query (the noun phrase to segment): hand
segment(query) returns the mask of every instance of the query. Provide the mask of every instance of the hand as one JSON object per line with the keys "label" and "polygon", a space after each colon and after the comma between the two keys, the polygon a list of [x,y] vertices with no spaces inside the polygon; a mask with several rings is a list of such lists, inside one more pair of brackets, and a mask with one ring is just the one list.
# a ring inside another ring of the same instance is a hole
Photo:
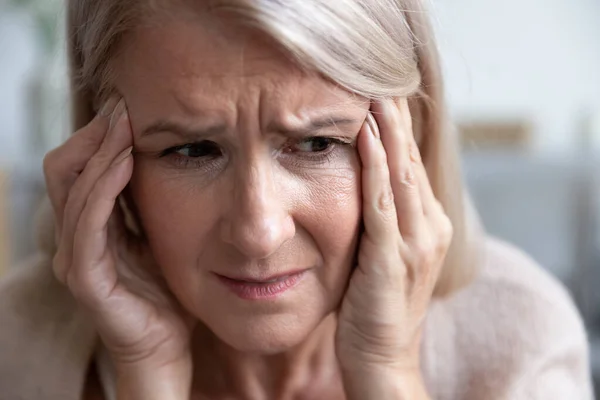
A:
{"label": "hand", "polygon": [[450,221],[434,195],[413,136],[410,112],[406,99],[396,101],[388,100],[372,104],[372,110],[377,123],[370,114],[359,135],[358,148],[362,163],[362,181],[364,232],[361,239],[358,256],[358,264],[352,275],[340,310],[336,343],[336,349],[342,370],[351,373],[356,379],[369,375],[371,371],[393,371],[408,377],[419,371],[419,350],[422,327],[437,279],[451,240],[452,230]]}
{"label": "hand", "polygon": [[50,152],[44,159],[44,171],[49,195],[54,211],[56,223],[57,250],[53,262],[54,273],[91,315],[103,342],[112,356],[118,371],[133,381],[141,382],[151,373],[172,375],[170,368],[175,368],[181,378],[191,373],[191,359],[189,342],[192,326],[191,320],[171,295],[144,241],[127,230],[124,221],[124,215],[118,199],[131,178],[133,169],[132,145],[133,140],[128,113],[124,100],[112,97],[92,121],[73,135],[61,146]]}

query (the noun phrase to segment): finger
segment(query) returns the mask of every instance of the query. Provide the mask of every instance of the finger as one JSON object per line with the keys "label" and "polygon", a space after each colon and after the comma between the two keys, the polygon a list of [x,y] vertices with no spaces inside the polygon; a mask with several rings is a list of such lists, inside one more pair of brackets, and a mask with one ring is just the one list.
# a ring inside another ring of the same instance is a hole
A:
{"label": "finger", "polygon": [[423,212],[426,217],[434,215],[439,211],[440,205],[435,196],[424,165],[421,159],[420,154],[414,143],[412,149],[417,149],[411,151],[411,159],[413,162],[416,178],[423,207]]}
{"label": "finger", "polygon": [[[423,209],[423,214],[428,225],[428,241],[424,241],[425,245],[420,250],[428,253],[445,254],[449,246],[452,235],[452,226],[450,220],[446,215],[441,204],[436,198],[416,142],[412,128],[412,120],[410,115],[410,111],[407,99],[403,98],[396,101],[396,105],[399,111],[400,118],[404,123],[404,131],[409,133],[410,151],[410,158],[414,169],[417,186],[418,187]],[[433,290],[441,269],[442,263],[435,263],[433,269],[429,269],[429,274],[419,274],[420,270],[415,271],[415,276],[421,275],[425,278],[430,277],[424,280],[429,293]],[[427,257],[427,254],[421,254],[421,257]],[[419,248],[415,249],[419,252]]]}
{"label": "finger", "polygon": [[[439,252],[445,254],[450,244],[453,233],[452,223],[446,214],[442,205],[437,199],[435,195],[419,150],[414,137],[412,137],[410,156],[413,164],[423,206],[423,212],[429,225],[432,243],[432,251]],[[400,111],[400,115],[410,115],[408,104],[405,100],[396,102]],[[432,272],[436,278],[440,272],[441,264],[438,264],[438,268]],[[407,131],[411,131],[410,127],[406,127]],[[410,121],[410,117],[405,119]]]}
{"label": "finger", "polygon": [[55,215],[55,219],[59,234],[63,218],[65,204],[71,187],[89,160],[98,150],[108,130],[110,120],[110,116],[118,101],[117,97],[113,95],[104,105],[102,109],[92,121],[69,138],[65,143],[48,153],[44,159],[44,172],[47,189]]}
{"label": "finger", "polygon": [[406,98],[396,99],[396,105],[399,111],[400,118],[404,125],[404,131],[409,134],[409,156],[413,166],[420,195],[423,207],[423,212],[426,216],[430,214],[438,208],[438,202],[435,196],[425,167],[415,138],[412,126],[412,120],[408,103]]}
{"label": "finger", "polygon": [[66,268],[70,265],[73,252],[73,242],[74,234],[79,218],[91,191],[95,185],[97,180],[101,177],[118,154],[133,143],[126,107],[122,99],[117,106],[112,116],[109,131],[102,143],[99,150],[91,157],[84,170],[77,179],[70,190],[65,207],[63,222],[63,230],[60,239],[57,264],[64,266],[58,268]]}
{"label": "finger", "polygon": [[410,157],[410,146],[412,133],[406,131],[404,118],[410,118],[410,115],[400,116],[398,108],[392,100],[386,100],[373,103],[372,108],[381,134],[381,138],[388,158],[391,185],[395,201],[395,206],[398,218],[397,223],[404,241],[420,238],[424,231],[426,221],[423,214],[423,208],[413,164]]}
{"label": "finger", "polygon": [[110,246],[108,246],[108,232],[111,220],[115,218],[115,211],[118,197],[129,181],[133,170],[133,160],[130,147],[117,157],[103,175],[98,179],[93,188],[78,221],[74,237],[73,264],[68,278],[69,286],[91,300],[100,300],[107,297],[116,284],[117,280],[117,272],[115,266],[115,260],[111,259]]}
{"label": "finger", "polygon": [[379,139],[377,128],[372,122],[365,121],[359,134],[358,141],[358,148],[362,166],[362,182],[363,214],[365,234],[374,245],[389,245],[392,241],[397,244],[398,234],[397,217],[394,202],[394,197],[390,183],[390,178],[386,156],[383,145]]}
{"label": "finger", "polygon": [[127,230],[125,220],[125,216],[122,205],[122,195],[118,195],[111,217],[108,222],[108,227],[109,237],[108,241],[109,245],[114,245],[127,243],[129,236],[127,233]]}

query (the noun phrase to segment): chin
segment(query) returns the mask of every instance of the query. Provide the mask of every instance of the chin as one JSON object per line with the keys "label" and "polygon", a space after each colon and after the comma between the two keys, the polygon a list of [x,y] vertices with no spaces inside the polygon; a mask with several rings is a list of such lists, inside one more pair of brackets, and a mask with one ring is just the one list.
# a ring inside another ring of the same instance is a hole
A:
{"label": "chin", "polygon": [[297,315],[267,316],[221,318],[217,324],[206,324],[216,337],[227,345],[240,352],[270,355],[286,352],[298,346],[307,339],[323,319],[316,315],[311,318],[301,318]]}

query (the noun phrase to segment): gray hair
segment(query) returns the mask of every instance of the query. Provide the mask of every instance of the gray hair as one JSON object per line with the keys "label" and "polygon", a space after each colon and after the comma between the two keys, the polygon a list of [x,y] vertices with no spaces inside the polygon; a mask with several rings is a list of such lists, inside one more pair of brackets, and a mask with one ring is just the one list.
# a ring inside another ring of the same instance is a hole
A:
{"label": "gray hair", "polygon": [[[415,133],[433,190],[453,224],[454,237],[436,289],[436,295],[447,295],[470,281],[480,260],[478,254],[481,230],[477,226],[475,215],[467,214],[455,138],[446,114],[438,56],[431,27],[422,0],[177,0],[182,5],[193,8],[201,7],[214,14],[231,16],[240,24],[262,32],[289,55],[302,68],[316,72],[351,92],[369,99],[408,97]],[[95,114],[96,105],[111,93],[111,82],[118,70],[115,62],[123,36],[140,24],[151,21],[153,13],[166,12],[173,7],[174,0],[69,0],[68,27],[70,73],[73,107],[73,132],[88,124]],[[53,253],[52,223],[42,223],[39,227],[47,252]]]}

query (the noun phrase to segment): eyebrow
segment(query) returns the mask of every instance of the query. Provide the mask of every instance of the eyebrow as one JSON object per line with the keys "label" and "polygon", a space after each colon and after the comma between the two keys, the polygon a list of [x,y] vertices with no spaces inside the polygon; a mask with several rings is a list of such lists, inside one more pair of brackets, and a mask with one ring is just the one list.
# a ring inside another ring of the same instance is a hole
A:
{"label": "eyebrow", "polygon": [[[224,125],[217,125],[204,128],[196,128],[172,121],[164,120],[159,120],[154,123],[143,130],[141,134],[141,138],[160,133],[172,133],[190,140],[196,140],[224,133],[228,128]],[[271,124],[267,127],[267,131],[272,132],[276,132],[286,136],[296,137],[305,136],[323,129],[345,125],[358,124],[360,120],[339,116],[326,116],[328,117],[314,119],[305,124],[294,127],[288,127],[277,123]]]}

